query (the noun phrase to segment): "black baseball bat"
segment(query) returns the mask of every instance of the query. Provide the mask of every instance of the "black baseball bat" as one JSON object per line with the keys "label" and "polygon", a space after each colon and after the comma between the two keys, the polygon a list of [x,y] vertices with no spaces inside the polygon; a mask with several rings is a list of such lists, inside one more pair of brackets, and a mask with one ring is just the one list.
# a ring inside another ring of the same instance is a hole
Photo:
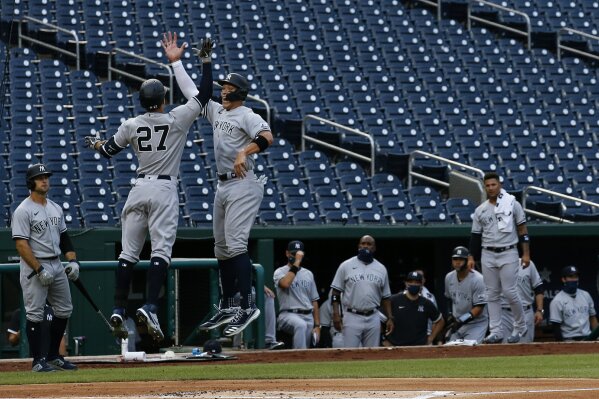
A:
{"label": "black baseball bat", "polygon": [[76,279],[78,280],[72,281],[74,285],[78,288],[81,293],[87,300],[109,329],[113,333],[114,329],[94,301],[83,284],[80,279]]}

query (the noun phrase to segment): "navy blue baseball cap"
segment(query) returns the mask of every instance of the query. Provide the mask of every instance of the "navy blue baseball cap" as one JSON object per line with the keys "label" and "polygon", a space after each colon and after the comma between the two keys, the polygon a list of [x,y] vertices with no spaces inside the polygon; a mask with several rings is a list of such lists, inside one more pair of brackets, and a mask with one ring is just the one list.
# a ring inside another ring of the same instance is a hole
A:
{"label": "navy blue baseball cap", "polygon": [[571,265],[570,265],[563,268],[561,273],[563,277],[579,276],[579,272],[578,270],[575,266]]}
{"label": "navy blue baseball cap", "polygon": [[423,276],[422,274],[415,271],[413,271],[407,274],[405,281],[411,281],[422,282],[423,280]]}
{"label": "navy blue baseball cap", "polygon": [[301,241],[297,240],[295,240],[288,243],[287,250],[290,252],[295,252],[299,250],[304,251],[304,245]]}
{"label": "navy blue baseball cap", "polygon": [[221,353],[222,351],[222,347],[220,342],[214,339],[210,339],[205,342],[203,347],[203,351],[209,353]]}

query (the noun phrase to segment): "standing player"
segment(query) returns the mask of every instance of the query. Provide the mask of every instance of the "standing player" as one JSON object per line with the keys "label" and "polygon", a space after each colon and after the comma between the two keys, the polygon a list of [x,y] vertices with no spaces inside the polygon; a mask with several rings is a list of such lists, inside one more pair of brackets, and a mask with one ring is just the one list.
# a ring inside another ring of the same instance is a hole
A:
{"label": "standing player", "polygon": [[[186,98],[195,100],[201,108],[201,115],[209,121],[213,128],[215,157],[219,183],[215,194],[213,212],[213,231],[215,242],[214,252],[218,262],[222,295],[217,313],[206,322],[200,328],[211,329],[229,322],[223,333],[227,336],[237,335],[259,316],[260,312],[255,306],[251,293],[252,271],[253,267],[247,249],[250,230],[254,222],[263,196],[264,182],[256,178],[253,171],[254,161],[250,156],[265,150],[272,143],[273,138],[269,125],[249,108],[242,105],[249,91],[249,83],[243,76],[233,73],[228,74],[226,78],[218,81],[222,88],[222,105],[211,99],[213,83],[212,78],[211,55],[214,43],[210,38],[204,39],[199,53],[202,63],[202,76],[199,87],[196,87],[180,62],[180,58],[187,44],[177,47],[177,35],[169,33],[163,37],[162,43],[167,57],[172,64],[178,85]],[[234,305],[234,297],[238,290],[241,295],[239,308]]]}
{"label": "standing player", "polygon": [[301,265],[304,255],[304,244],[300,241],[290,241],[286,253],[288,260],[287,264],[276,269],[273,276],[274,283],[277,291],[280,312],[278,318],[278,324],[280,330],[293,335],[293,349],[305,349],[310,347],[310,343],[314,340],[314,346],[318,343],[320,336],[320,317],[318,301],[319,297],[317,288],[312,272]]}
{"label": "standing player", "polygon": [[[519,296],[522,302],[527,328],[527,334],[521,338],[520,343],[529,343],[534,341],[535,328],[543,319],[544,289],[543,282],[533,261],[531,260],[528,268],[519,267],[517,277],[517,284]],[[514,318],[511,309],[504,299],[502,302],[502,330],[505,343],[512,332],[514,324]]]}
{"label": "standing player", "polygon": [[[376,245],[373,237],[366,235],[359,240],[358,255],[345,261],[339,266],[331,285],[332,290],[333,320],[335,329],[342,332],[345,347],[376,347],[380,345],[381,329],[381,323],[377,309],[381,304],[387,318],[385,335],[391,334],[394,327],[391,305],[389,299],[391,295],[388,276],[385,266],[372,257],[376,250]],[[341,317],[341,301],[343,305],[343,321]],[[341,300],[340,293],[344,293]]]}
{"label": "standing player", "polygon": [[587,291],[578,288],[579,278],[579,270],[574,266],[567,266],[562,269],[562,277],[563,289],[553,299],[550,304],[550,320],[553,326],[555,338],[559,341],[578,341],[587,339],[589,335],[599,324],[596,315],[593,299]]}
{"label": "standing player", "polygon": [[192,100],[164,114],[165,97],[166,89],[158,79],[150,79],[142,83],[139,94],[140,104],[147,112],[122,123],[116,134],[107,141],[103,141],[96,137],[85,137],[86,144],[107,158],[111,158],[129,145],[133,148],[139,162],[136,180],[129,194],[121,214],[122,234],[122,251],[119,256],[116,280],[114,309],[110,321],[114,328],[116,336],[122,338],[129,337],[124,322],[133,268],[137,262],[149,229],[152,250],[149,270],[147,276],[149,283],[147,302],[135,312],[139,321],[146,324],[150,335],[157,341],[163,340],[164,336],[159,323],[157,315],[159,293],[165,280],[178,225],[178,208],[179,204],[177,184],[177,177],[187,134],[201,108],[196,100]]}
{"label": "standing player", "polygon": [[[503,294],[511,309],[515,319],[513,333],[507,340],[508,343],[517,343],[527,333],[527,329],[522,304],[518,295],[516,275],[519,267],[527,268],[530,262],[529,243],[529,237],[526,224],[526,216],[521,205],[516,201],[514,197],[502,189],[498,174],[494,172],[486,173],[483,179],[488,199],[476,208],[473,219],[468,266],[472,270],[475,265],[475,260],[481,259],[483,277],[487,290],[487,298],[489,318],[489,335],[484,339],[484,343],[499,343],[503,340],[501,328],[501,294]],[[520,241],[522,253],[520,262],[517,246]]]}
{"label": "standing player", "polygon": [[447,321],[448,329],[452,332],[449,341],[459,340],[472,340],[480,343],[484,339],[488,326],[488,315],[485,307],[486,303],[485,286],[482,275],[478,271],[469,269],[467,263],[469,253],[468,249],[462,246],[458,246],[452,252],[452,264],[453,270],[445,276],[445,296],[449,299],[448,308],[449,316]]}
{"label": "standing player", "polygon": [[[77,370],[76,366],[62,357],[59,353],[60,344],[73,308],[68,280],[76,281],[79,276],[79,266],[74,249],[66,228],[63,211],[59,205],[46,197],[50,187],[49,178],[52,174],[43,164],[34,164],[27,169],[26,182],[31,194],[16,209],[12,218],[12,236],[20,257],[20,278],[26,315],[26,332],[33,360],[32,371],[41,372],[60,370]],[[42,335],[42,323],[47,300],[52,305],[54,312],[50,326],[49,344],[45,353],[43,342],[47,338]],[[64,268],[59,257],[62,252],[69,263]]]}

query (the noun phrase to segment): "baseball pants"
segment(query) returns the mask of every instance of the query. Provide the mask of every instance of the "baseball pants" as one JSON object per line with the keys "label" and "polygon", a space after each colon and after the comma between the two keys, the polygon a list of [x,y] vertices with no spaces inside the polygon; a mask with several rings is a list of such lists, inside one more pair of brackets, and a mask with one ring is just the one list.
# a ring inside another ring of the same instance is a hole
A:
{"label": "baseball pants", "polygon": [[293,349],[309,349],[312,338],[312,331],[314,326],[313,315],[311,314],[300,314],[289,312],[281,312],[278,317],[277,321],[279,330],[289,334],[293,335]]}
{"label": "baseball pants", "polygon": [[501,319],[502,315],[501,302],[501,294],[502,294],[512,310],[515,319],[515,323],[514,327],[520,331],[524,331],[526,327],[522,304],[517,291],[517,273],[519,266],[519,257],[517,249],[512,249],[501,253],[497,253],[483,249],[481,261],[482,265],[482,272],[487,291],[487,302],[489,317],[489,327],[490,333],[502,337]]}
{"label": "baseball pants", "polygon": [[[527,331],[526,335],[521,338],[520,343],[529,343],[534,341],[535,325],[534,321],[535,317],[535,313],[531,305],[525,306],[524,315],[527,327]],[[502,319],[501,321],[504,340],[503,342],[506,342],[508,337],[511,335],[514,328],[514,317],[510,308],[505,308],[505,306],[502,310]]]}
{"label": "baseball pants", "polygon": [[488,327],[486,320],[484,322],[470,323],[464,325],[454,333],[451,336],[449,340],[451,341],[460,340],[473,340],[480,344],[485,337]]}
{"label": "baseball pants", "polygon": [[343,311],[343,328],[342,332],[343,336],[344,347],[348,348],[369,347],[380,347],[381,325],[379,316],[377,312],[374,312],[370,315],[366,316],[353,313],[348,311]]}

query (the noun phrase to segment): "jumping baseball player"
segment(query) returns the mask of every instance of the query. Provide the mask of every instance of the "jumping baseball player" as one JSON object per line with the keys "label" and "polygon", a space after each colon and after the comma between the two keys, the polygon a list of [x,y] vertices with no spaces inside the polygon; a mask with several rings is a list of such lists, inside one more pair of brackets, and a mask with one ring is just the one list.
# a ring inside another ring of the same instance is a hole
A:
{"label": "jumping baseball player", "polygon": [[447,321],[448,328],[451,333],[448,341],[463,340],[469,340],[481,343],[485,336],[488,326],[488,314],[486,308],[486,288],[482,276],[478,271],[469,269],[467,263],[469,253],[468,249],[462,246],[457,246],[452,253],[452,271],[445,276],[445,297],[449,300],[448,307],[450,314]]}
{"label": "jumping baseball player", "polygon": [[312,272],[301,265],[304,255],[304,244],[298,240],[289,242],[286,252],[288,263],[275,270],[273,277],[279,303],[278,325],[280,330],[293,335],[293,349],[304,349],[309,348],[312,342],[316,345],[320,338],[320,317],[318,301],[319,297],[315,281]]}
{"label": "jumping baseball player", "polygon": [[[544,289],[543,282],[533,261],[531,260],[528,268],[519,267],[517,277],[517,281],[518,293],[522,302],[527,326],[527,334],[521,338],[520,343],[528,343],[534,341],[535,326],[539,324],[543,319]],[[514,318],[511,309],[506,301],[502,297],[502,330],[505,343],[507,341],[507,337],[511,336],[514,324]]]}
{"label": "jumping baseball player", "polygon": [[599,324],[596,315],[593,299],[587,291],[578,288],[579,278],[579,270],[574,266],[567,266],[562,269],[562,277],[563,289],[553,299],[550,304],[550,321],[553,325],[555,338],[559,341],[578,341],[587,339],[589,335]]}
{"label": "jumping baseball player", "polygon": [[165,95],[166,89],[159,80],[151,79],[142,83],[139,94],[140,104],[147,112],[122,123],[116,134],[106,141],[93,136],[85,138],[86,144],[107,158],[111,158],[131,144],[139,162],[136,180],[129,194],[121,214],[122,236],[122,251],[119,256],[116,280],[114,309],[110,321],[114,328],[116,337],[126,338],[128,334],[124,322],[133,269],[137,263],[149,229],[152,249],[150,264],[147,276],[149,283],[147,302],[135,312],[139,321],[146,324],[150,335],[157,341],[163,340],[164,336],[159,323],[157,315],[159,293],[166,277],[167,269],[171,261],[171,254],[177,231],[179,204],[177,181],[182,154],[188,132],[201,108],[194,99],[164,114]]}
{"label": "jumping baseball player", "polygon": [[[53,174],[42,164],[36,164],[29,167],[26,174],[26,184],[31,193],[17,208],[12,217],[12,236],[20,257],[20,278],[26,315],[26,333],[30,348],[30,354],[33,359],[32,372],[45,372],[59,370],[77,370],[76,366],[59,354],[59,347],[73,308],[68,280],[78,280],[80,268],[73,245],[67,231],[63,211],[59,205],[47,198],[50,187],[49,177]],[[46,302],[52,305],[54,312],[50,326],[50,339],[46,354],[43,349],[42,324]],[[59,257],[62,252],[69,263],[64,268]]]}
{"label": "jumping baseball player", "polygon": [[[495,172],[486,173],[483,180],[488,199],[476,208],[473,218],[468,266],[472,270],[475,265],[475,260],[481,259],[483,277],[487,290],[487,298],[490,334],[484,339],[484,343],[499,343],[503,340],[501,328],[501,294],[503,294],[511,309],[515,319],[513,333],[507,340],[508,343],[517,343],[527,333],[527,329],[522,304],[517,291],[517,272],[519,267],[527,268],[530,262],[529,237],[526,225],[526,216],[521,206],[514,197],[502,189],[499,177]],[[520,262],[517,246],[519,241],[522,249],[522,256]]]}
{"label": "jumping baseball player", "polygon": [[[212,78],[211,55],[214,43],[210,38],[204,39],[199,54],[203,65],[200,86],[196,87],[180,62],[180,58],[187,44],[178,47],[176,34],[167,33],[162,42],[165,53],[173,68],[177,82],[186,99],[193,99],[201,108],[201,115],[209,121],[213,128],[216,166],[219,181],[214,200],[213,215],[213,231],[215,242],[214,252],[218,262],[222,295],[219,306],[214,305],[218,312],[200,327],[212,329],[229,322],[223,333],[227,336],[238,334],[259,316],[260,312],[254,305],[251,294],[252,265],[247,249],[249,234],[263,197],[264,181],[257,179],[253,172],[254,162],[250,155],[264,151],[272,143],[273,138],[269,125],[249,108],[243,105],[249,90],[249,83],[243,76],[233,73],[228,74],[226,78],[218,81],[222,88],[222,105],[211,99],[213,83]],[[233,298],[237,291],[241,293],[240,307],[236,307]]]}
{"label": "jumping baseball player", "polygon": [[[343,333],[344,346],[349,348],[354,347],[380,347],[381,323],[377,309],[381,305],[387,318],[385,336],[393,331],[394,325],[389,298],[391,297],[388,275],[385,266],[376,260],[373,256],[376,250],[376,245],[373,237],[366,235],[361,238],[358,247],[358,255],[343,262],[337,270],[331,286],[333,290],[332,299],[334,328]],[[341,316],[341,303],[343,307],[343,320]]]}

